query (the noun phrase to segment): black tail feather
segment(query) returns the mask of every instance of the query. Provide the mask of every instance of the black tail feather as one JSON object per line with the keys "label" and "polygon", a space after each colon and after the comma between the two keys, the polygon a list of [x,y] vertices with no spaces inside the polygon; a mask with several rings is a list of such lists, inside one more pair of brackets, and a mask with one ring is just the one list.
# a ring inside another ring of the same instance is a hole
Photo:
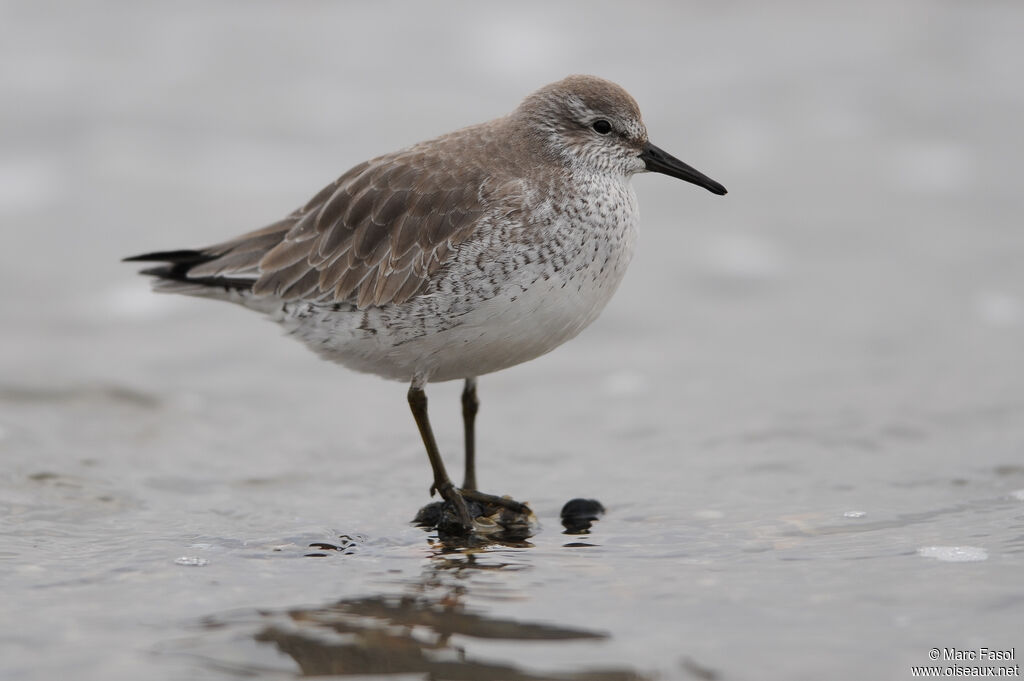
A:
{"label": "black tail feather", "polygon": [[172,251],[153,252],[125,258],[122,262],[161,262],[166,264],[141,270],[140,274],[154,276],[160,279],[185,282],[198,285],[230,289],[251,290],[253,279],[211,276],[203,277],[189,277],[188,273],[194,267],[218,258],[219,254],[193,250],[177,250]]}
{"label": "black tail feather", "polygon": [[195,265],[210,261],[218,255],[196,250],[183,249],[181,250],[154,252],[123,258],[122,262],[164,262],[178,264],[184,264]]}

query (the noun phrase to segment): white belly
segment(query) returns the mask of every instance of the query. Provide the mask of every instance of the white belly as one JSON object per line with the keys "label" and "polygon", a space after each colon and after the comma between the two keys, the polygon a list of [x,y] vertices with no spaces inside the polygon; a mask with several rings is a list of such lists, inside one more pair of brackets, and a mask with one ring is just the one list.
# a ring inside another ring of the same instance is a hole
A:
{"label": "white belly", "polygon": [[458,326],[424,339],[419,349],[423,352],[420,368],[432,381],[442,381],[486,374],[516,365],[547,353],[578,334],[597,318],[620,283],[631,253],[620,253],[616,266],[595,277],[597,268],[585,267],[569,278],[554,276],[546,280],[540,279],[524,290],[514,287],[483,303]]}
{"label": "white belly", "polygon": [[434,382],[477,376],[507,368],[545,354],[575,336],[596,319],[621,282],[632,255],[636,237],[638,217],[633,191],[625,184],[619,211],[597,222],[555,224],[556,232],[547,243],[558,242],[557,259],[530,251],[530,245],[501,244],[506,235],[499,234],[489,243],[477,244],[477,249],[498,253],[482,271],[474,254],[463,254],[446,275],[448,280],[431,292],[401,305],[359,311],[348,305],[337,311],[329,306],[293,305],[272,316],[287,330],[324,357],[355,370],[404,381],[417,377]]}

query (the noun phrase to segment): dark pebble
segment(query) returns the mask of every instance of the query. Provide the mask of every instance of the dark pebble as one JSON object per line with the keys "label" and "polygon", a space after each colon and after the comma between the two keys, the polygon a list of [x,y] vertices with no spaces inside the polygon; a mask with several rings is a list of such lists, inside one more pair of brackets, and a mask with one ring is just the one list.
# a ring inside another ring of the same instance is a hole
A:
{"label": "dark pebble", "polygon": [[575,498],[567,502],[563,507],[560,514],[562,523],[566,534],[583,534],[588,533],[591,526],[606,511],[599,501],[592,499]]}

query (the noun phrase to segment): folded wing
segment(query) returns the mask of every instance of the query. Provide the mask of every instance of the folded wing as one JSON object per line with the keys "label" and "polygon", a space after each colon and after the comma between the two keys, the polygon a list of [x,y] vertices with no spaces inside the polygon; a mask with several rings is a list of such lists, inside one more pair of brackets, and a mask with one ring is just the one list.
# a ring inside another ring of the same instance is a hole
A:
{"label": "folded wing", "polygon": [[479,169],[460,163],[458,158],[447,158],[415,148],[359,164],[321,191],[303,207],[277,223],[205,249],[153,253],[128,259],[169,263],[143,272],[184,283],[250,289],[255,295],[326,302],[354,302],[359,308],[405,302],[423,291],[429,279],[446,261],[456,247],[471,235],[488,206],[486,176]]}

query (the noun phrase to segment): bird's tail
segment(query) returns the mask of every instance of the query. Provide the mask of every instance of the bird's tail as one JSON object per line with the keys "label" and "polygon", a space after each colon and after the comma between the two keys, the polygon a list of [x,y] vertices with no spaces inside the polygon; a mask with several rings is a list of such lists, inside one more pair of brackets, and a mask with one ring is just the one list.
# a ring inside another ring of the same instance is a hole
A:
{"label": "bird's tail", "polygon": [[155,291],[207,296],[228,293],[234,291],[251,292],[254,278],[246,277],[216,275],[196,276],[192,271],[197,267],[220,258],[222,254],[205,250],[174,250],[148,253],[125,258],[123,262],[153,262],[162,264],[141,270],[140,274],[155,277],[154,287]]}
{"label": "bird's tail", "polygon": [[252,299],[253,286],[260,276],[260,261],[267,251],[280,243],[298,216],[294,215],[286,219],[228,241],[205,248],[152,252],[125,258],[125,262],[144,262],[161,264],[141,270],[140,274],[155,277],[154,286],[155,291],[236,300],[240,298]]}

